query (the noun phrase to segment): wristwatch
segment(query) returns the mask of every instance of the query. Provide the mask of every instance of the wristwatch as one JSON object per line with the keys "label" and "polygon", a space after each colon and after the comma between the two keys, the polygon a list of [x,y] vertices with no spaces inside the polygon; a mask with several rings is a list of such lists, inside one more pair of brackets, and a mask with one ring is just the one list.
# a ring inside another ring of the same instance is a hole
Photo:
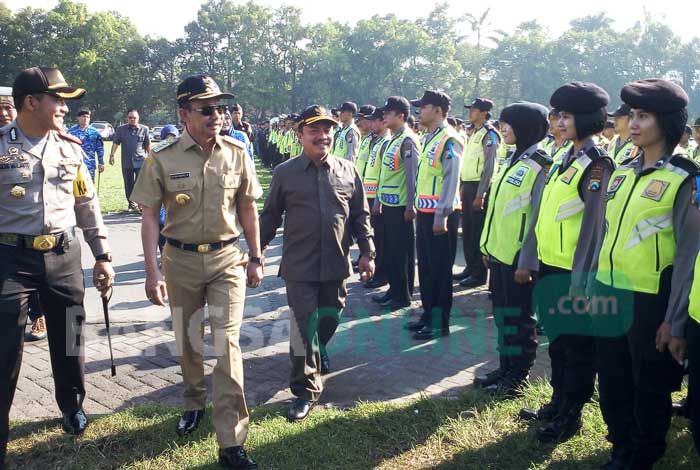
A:
{"label": "wristwatch", "polygon": [[365,254],[365,256],[366,256],[371,260],[375,260],[377,256],[376,251],[370,251]]}
{"label": "wristwatch", "polygon": [[105,253],[103,254],[102,254],[95,256],[95,260],[98,261],[103,261],[112,262],[112,257],[111,253]]}
{"label": "wristwatch", "polygon": [[255,263],[261,266],[263,265],[261,257],[259,257],[249,256],[249,262]]}

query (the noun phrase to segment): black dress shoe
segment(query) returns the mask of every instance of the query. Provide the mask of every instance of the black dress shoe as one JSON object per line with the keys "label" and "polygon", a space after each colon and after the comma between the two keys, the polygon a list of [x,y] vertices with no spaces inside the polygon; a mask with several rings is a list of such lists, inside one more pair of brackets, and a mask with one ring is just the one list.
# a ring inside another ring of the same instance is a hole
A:
{"label": "black dress shoe", "polygon": [[380,304],[391,300],[391,296],[389,292],[388,291],[380,294],[376,294],[371,296],[371,300]]}
{"label": "black dress shoe", "polygon": [[519,413],[519,419],[526,421],[535,421],[539,420],[548,422],[553,420],[557,414],[559,409],[559,403],[555,402],[550,402],[543,405],[538,410],[525,408],[521,409]]}
{"label": "black dress shoe", "polygon": [[520,395],[524,386],[526,385],[527,379],[527,375],[524,376],[520,374],[517,375],[513,374],[505,374],[502,378],[495,383],[492,384],[483,388],[485,392],[495,395],[501,395],[507,398],[514,398]]}
{"label": "black dress shoe", "polygon": [[541,428],[537,429],[536,434],[539,441],[543,443],[553,443],[566,441],[575,435],[582,427],[581,413],[569,412],[567,413],[558,415],[550,422]]}
{"label": "black dress shoe", "polygon": [[469,277],[469,273],[467,269],[465,268],[463,271],[457,274],[453,274],[453,280],[458,281],[460,281]]}
{"label": "black dress shoe", "polygon": [[430,340],[439,338],[445,336],[449,335],[449,328],[435,329],[427,325],[418,331],[414,333],[413,338],[415,340]]}
{"label": "black dress shoe", "polygon": [[495,384],[505,375],[505,371],[503,371],[500,367],[493,371],[487,373],[486,375],[477,377],[473,380],[474,387],[479,388],[487,387],[491,385]]}
{"label": "black dress shoe", "polygon": [[470,276],[460,281],[459,285],[463,287],[467,287],[472,288],[481,286],[485,284],[486,280]]}
{"label": "black dress shoe", "polygon": [[408,300],[402,301],[395,300],[390,298],[390,299],[384,302],[380,303],[380,308],[387,309],[391,311],[400,310],[400,309],[409,307],[412,303]]}
{"label": "black dress shoe", "polygon": [[364,284],[364,287],[367,288],[371,289],[378,288],[382,287],[388,284],[388,280],[374,279],[374,278]]}
{"label": "black dress shoe", "polygon": [[422,329],[426,326],[426,323],[421,319],[415,321],[411,321],[407,323],[403,326],[404,329],[409,331],[416,332]]}
{"label": "black dress shoe", "polygon": [[72,414],[63,414],[63,429],[66,433],[74,435],[78,435],[82,434],[85,430],[88,423],[88,419],[84,412],[82,408]]}
{"label": "black dress shoe", "polygon": [[188,410],[183,413],[181,417],[176,426],[176,432],[178,436],[182,437],[191,433],[198,427],[205,413],[205,408],[200,410]]}
{"label": "black dress shoe", "polygon": [[218,462],[221,467],[231,470],[253,470],[259,468],[253,459],[249,458],[246,452],[242,446],[236,446],[223,449],[219,449],[219,458]]}
{"label": "black dress shoe", "polygon": [[297,398],[290,407],[288,411],[288,420],[292,422],[298,421],[302,420],[307,417],[311,409],[315,406],[316,402],[299,398]]}
{"label": "black dress shoe", "polygon": [[321,354],[321,362],[320,369],[321,375],[329,374],[330,370],[330,366],[329,357],[327,354]]}

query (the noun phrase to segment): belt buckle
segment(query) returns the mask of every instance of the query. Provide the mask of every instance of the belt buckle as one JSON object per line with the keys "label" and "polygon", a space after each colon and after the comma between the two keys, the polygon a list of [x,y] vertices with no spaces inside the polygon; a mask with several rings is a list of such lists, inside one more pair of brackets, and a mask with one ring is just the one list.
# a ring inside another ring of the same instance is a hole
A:
{"label": "belt buckle", "polygon": [[211,251],[211,244],[201,244],[197,246],[197,252],[200,253],[207,253]]}
{"label": "belt buckle", "polygon": [[57,244],[57,240],[56,236],[52,235],[40,235],[33,238],[33,244],[32,248],[37,251],[47,251],[51,250],[55,248]]}

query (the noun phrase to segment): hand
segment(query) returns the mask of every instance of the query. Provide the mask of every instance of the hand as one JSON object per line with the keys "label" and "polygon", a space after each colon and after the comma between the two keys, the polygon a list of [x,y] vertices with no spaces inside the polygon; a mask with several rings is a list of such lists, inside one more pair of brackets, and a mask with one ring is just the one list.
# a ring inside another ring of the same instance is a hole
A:
{"label": "hand", "polygon": [[105,297],[110,288],[112,287],[115,274],[111,263],[107,261],[96,261],[93,270],[93,284],[100,293],[102,297]]}
{"label": "hand", "polygon": [[671,324],[664,321],[660,326],[657,331],[656,338],[656,349],[660,352],[664,352],[671,341]]}
{"label": "hand", "polygon": [[531,271],[526,269],[517,269],[515,273],[514,278],[515,282],[519,284],[524,284],[531,283],[533,279],[531,273]]}
{"label": "hand", "polygon": [[167,299],[166,284],[160,271],[155,271],[155,273],[147,273],[146,276],[145,289],[148,300],[155,305],[164,306]]}
{"label": "hand", "polygon": [[672,336],[668,346],[669,351],[674,359],[682,366],[684,362],[686,350],[687,342],[685,338]]}
{"label": "hand", "polygon": [[416,216],[416,212],[414,208],[412,207],[407,207],[407,208],[404,213],[404,219],[407,223],[408,222],[415,220]]}
{"label": "hand", "polygon": [[104,164],[99,164],[98,167],[98,172],[100,173],[104,172],[105,166]]}
{"label": "hand", "polygon": [[109,163],[110,165],[114,165],[115,162],[114,155],[110,155],[109,159]]}
{"label": "hand", "polygon": [[247,272],[247,286],[252,288],[256,288],[260,286],[264,276],[263,267],[261,264],[254,262],[249,261],[246,268]]}
{"label": "hand", "polygon": [[374,274],[375,270],[375,265],[374,260],[372,260],[366,255],[362,255],[359,261],[358,268],[360,275],[361,281],[366,282],[370,280]]}
{"label": "hand", "polygon": [[483,197],[475,197],[472,204],[473,205],[473,209],[476,210],[480,211],[483,210],[483,204],[484,200]]}
{"label": "hand", "polygon": [[441,235],[446,234],[448,230],[447,227],[447,221],[445,218],[442,224],[438,223],[434,223],[433,228],[433,234],[436,235]]}
{"label": "hand", "polygon": [[373,211],[371,211],[373,215],[381,215],[382,211],[382,207],[381,203],[377,202],[376,201],[373,205],[372,210]]}

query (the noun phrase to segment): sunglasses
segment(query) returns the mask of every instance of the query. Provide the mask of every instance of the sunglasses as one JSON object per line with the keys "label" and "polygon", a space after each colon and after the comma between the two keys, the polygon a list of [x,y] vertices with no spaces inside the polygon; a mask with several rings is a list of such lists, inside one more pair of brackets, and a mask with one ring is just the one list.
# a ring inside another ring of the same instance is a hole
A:
{"label": "sunglasses", "polygon": [[199,108],[190,108],[191,111],[195,111],[200,113],[204,116],[210,116],[214,114],[214,111],[218,111],[218,113],[222,115],[226,113],[228,109],[226,105],[219,105],[215,106],[213,105],[210,105]]}

